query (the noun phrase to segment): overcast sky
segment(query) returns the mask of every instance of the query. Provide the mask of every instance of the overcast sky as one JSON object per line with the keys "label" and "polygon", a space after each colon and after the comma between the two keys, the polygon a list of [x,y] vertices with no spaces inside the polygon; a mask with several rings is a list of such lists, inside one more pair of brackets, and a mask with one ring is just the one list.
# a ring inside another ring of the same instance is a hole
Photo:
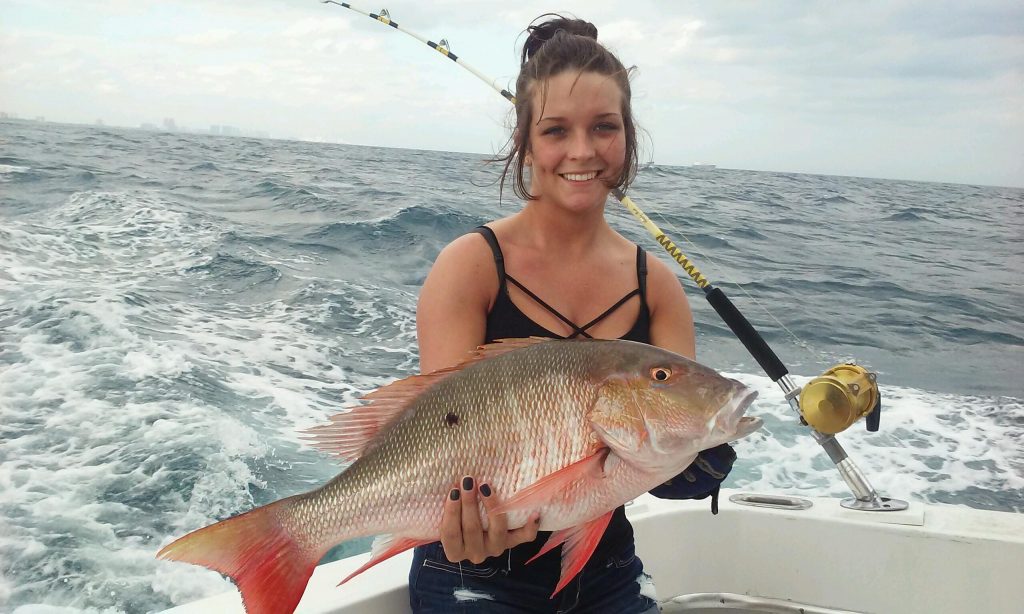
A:
{"label": "overcast sky", "polygon": [[[716,163],[721,167],[1024,186],[1024,2],[976,0],[809,2],[589,0],[534,1],[392,0],[385,4],[397,23],[432,40],[447,38],[454,53],[511,89],[517,71],[522,29],[537,15],[554,10],[570,12],[596,23],[602,40],[628,65],[635,65],[634,106],[639,123],[649,134],[644,156],[660,164]],[[227,124],[276,136],[383,146],[492,153],[505,143],[508,103],[472,75],[407,36],[352,11],[313,0],[47,0],[0,0],[0,111],[55,121],[133,126],[174,118],[179,126]],[[382,6],[357,0],[356,7],[376,12]]]}

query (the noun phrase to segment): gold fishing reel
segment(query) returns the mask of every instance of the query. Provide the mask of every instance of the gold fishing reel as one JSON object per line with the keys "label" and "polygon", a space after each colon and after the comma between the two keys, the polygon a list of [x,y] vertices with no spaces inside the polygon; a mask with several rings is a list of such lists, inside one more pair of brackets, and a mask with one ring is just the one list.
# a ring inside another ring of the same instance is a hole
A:
{"label": "gold fishing reel", "polygon": [[799,408],[805,422],[818,431],[825,434],[834,434],[844,431],[861,417],[872,413],[868,421],[868,430],[877,430],[878,416],[880,408],[880,395],[876,380],[876,375],[855,364],[842,364],[831,368],[820,376],[811,380],[803,387],[799,397]]}

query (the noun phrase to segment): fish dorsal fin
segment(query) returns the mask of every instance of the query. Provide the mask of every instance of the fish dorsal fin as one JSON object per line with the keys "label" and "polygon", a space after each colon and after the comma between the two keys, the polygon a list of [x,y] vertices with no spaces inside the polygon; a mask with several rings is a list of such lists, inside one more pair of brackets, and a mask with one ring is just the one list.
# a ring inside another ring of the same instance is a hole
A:
{"label": "fish dorsal fin", "polygon": [[504,339],[478,347],[458,364],[426,374],[415,375],[390,383],[362,397],[363,404],[330,417],[328,422],[305,430],[303,439],[311,440],[313,447],[349,462],[357,460],[380,433],[403,416],[416,398],[447,377],[464,369],[472,364],[539,343],[551,340],[546,338],[533,337],[525,339]]}
{"label": "fish dorsal fin", "polygon": [[496,340],[491,343],[479,346],[472,352],[468,358],[453,368],[460,368],[469,363],[484,359],[493,358],[493,357],[530,346],[553,341],[551,338],[539,337],[534,336],[526,338],[505,338]]}
{"label": "fish dorsal fin", "polygon": [[311,441],[312,446],[347,462],[355,462],[381,431],[404,415],[412,401],[425,391],[455,371],[443,370],[425,375],[414,375],[388,384],[363,397],[364,404],[356,406],[330,417],[327,423],[315,426],[303,431],[303,438]]}

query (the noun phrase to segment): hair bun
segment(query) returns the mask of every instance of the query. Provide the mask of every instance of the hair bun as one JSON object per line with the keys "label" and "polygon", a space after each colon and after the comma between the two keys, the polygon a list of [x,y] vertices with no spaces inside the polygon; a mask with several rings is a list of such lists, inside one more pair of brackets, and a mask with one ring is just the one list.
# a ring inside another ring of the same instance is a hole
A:
{"label": "hair bun", "polygon": [[[525,29],[529,34],[523,46],[521,64],[525,65],[541,47],[544,43],[553,38],[560,32],[570,35],[581,36],[597,40],[598,36],[598,30],[592,23],[579,19],[565,17],[555,13],[549,13],[539,17]],[[538,23],[541,20],[548,17],[552,19]]]}

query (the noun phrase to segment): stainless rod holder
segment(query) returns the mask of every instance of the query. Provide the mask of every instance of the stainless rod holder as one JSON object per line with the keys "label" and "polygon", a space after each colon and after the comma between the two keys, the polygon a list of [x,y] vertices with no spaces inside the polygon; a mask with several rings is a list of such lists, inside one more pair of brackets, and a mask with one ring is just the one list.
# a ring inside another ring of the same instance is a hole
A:
{"label": "stainless rod holder", "polygon": [[[842,507],[864,511],[897,511],[907,509],[909,504],[905,501],[880,496],[871,485],[867,478],[848,455],[834,435],[824,434],[811,428],[811,435],[822,447],[835,465],[854,496],[841,502]],[[798,398],[801,390],[787,374],[776,382],[782,390],[789,405],[800,415]]]}

